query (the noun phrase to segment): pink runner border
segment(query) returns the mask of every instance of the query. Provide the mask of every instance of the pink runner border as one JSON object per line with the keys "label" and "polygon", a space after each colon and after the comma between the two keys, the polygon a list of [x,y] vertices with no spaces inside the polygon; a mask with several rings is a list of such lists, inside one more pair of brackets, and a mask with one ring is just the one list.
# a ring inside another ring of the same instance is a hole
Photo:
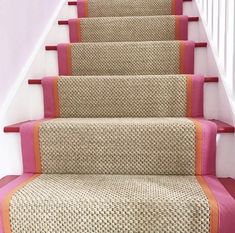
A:
{"label": "pink runner border", "polygon": [[200,123],[202,127],[202,155],[201,153],[202,160],[201,158],[202,163],[201,165],[202,169],[201,174],[195,174],[198,175],[216,175],[216,142],[217,128],[216,124],[210,121],[202,119],[194,119],[199,122],[201,122]]}
{"label": "pink runner border", "polygon": [[3,210],[3,205],[4,199],[9,193],[20,185],[24,182],[31,178],[35,174],[23,174],[6,185],[4,187],[0,188],[0,233],[4,233],[4,229],[3,216],[4,215]]}
{"label": "pink runner border", "polygon": [[175,38],[178,40],[188,40],[188,16],[176,16],[176,21],[177,19],[179,24],[177,30],[179,31],[176,34],[177,37]]}
{"label": "pink runner border", "polygon": [[192,117],[203,117],[204,113],[203,107],[204,87],[204,76],[198,75],[193,75],[192,78]]}
{"label": "pink runner border", "polygon": [[34,121],[32,122],[26,123],[20,126],[21,143],[22,155],[23,165],[23,169],[24,173],[34,173],[36,170],[35,154],[34,149],[34,133],[33,131],[36,121]]}
{"label": "pink runner border", "polygon": [[37,124],[51,119],[47,118],[49,119],[43,119],[36,121],[29,122],[25,123],[20,126],[21,144],[22,153],[23,167],[23,172],[26,173],[37,173],[36,168],[35,150],[34,135],[34,129],[36,125]]}
{"label": "pink runner border", "polygon": [[174,6],[175,8],[173,10],[174,14],[177,15],[182,15],[183,13],[183,0],[173,0],[174,2]]}
{"label": "pink runner border", "polygon": [[235,200],[229,193],[217,178],[213,176],[204,176],[204,178],[215,197],[217,201],[219,208],[219,233],[231,233],[235,232],[235,226],[234,222],[235,218]]}
{"label": "pink runner border", "polygon": [[59,44],[57,47],[58,62],[59,74],[60,75],[71,75],[70,73],[70,69],[69,65],[70,66],[68,58],[69,59],[71,60],[71,54],[68,54],[68,51],[70,44]]}
{"label": "pink runner border", "polygon": [[180,42],[180,70],[181,74],[193,74],[194,72],[194,56],[195,46],[195,42],[191,41],[184,41]]}
{"label": "pink runner border", "polygon": [[73,43],[80,42],[80,38],[79,37],[80,31],[78,31],[78,24],[80,23],[79,20],[80,19],[70,19],[68,20],[69,30],[70,42]]}
{"label": "pink runner border", "polygon": [[86,0],[77,0],[77,14],[78,18],[80,18],[87,17],[86,12]]}
{"label": "pink runner border", "polygon": [[56,90],[54,90],[54,81],[59,77],[44,77],[42,80],[43,93],[44,101],[44,114],[45,118],[49,118],[58,117],[56,111],[55,102],[56,100],[54,95]]}

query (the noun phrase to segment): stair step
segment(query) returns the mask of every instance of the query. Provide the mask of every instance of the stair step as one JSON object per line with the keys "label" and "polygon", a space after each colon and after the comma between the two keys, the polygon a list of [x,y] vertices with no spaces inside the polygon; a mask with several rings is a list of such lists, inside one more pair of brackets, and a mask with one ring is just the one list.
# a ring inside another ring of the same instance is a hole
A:
{"label": "stair step", "polygon": [[[235,200],[235,179],[231,178],[218,178],[218,179],[221,183],[226,189]],[[7,176],[6,176],[0,179],[0,188],[2,188],[13,181],[14,180],[20,176],[18,175],[9,175]]]}
{"label": "stair step", "polygon": [[138,75],[153,75],[176,74],[190,74],[194,73],[194,49],[196,45],[201,47],[206,46],[206,43],[195,43],[191,41],[157,41],[153,42],[116,42],[94,43],[82,43],[60,44],[56,47],[45,47],[48,49],[58,49],[58,57],[59,75],[92,75]]}
{"label": "stair step", "polygon": [[[207,83],[217,83],[219,82],[219,78],[217,77],[211,76],[207,76],[209,77],[204,77],[204,82]],[[41,85],[42,83],[42,79],[29,79],[28,82],[28,84],[33,85]]]}
{"label": "stair step", "polygon": [[[34,121],[20,125],[21,139],[24,168],[24,172],[35,173],[57,173],[106,174],[180,174],[188,175],[199,174],[214,174],[216,124],[201,119],[181,118],[58,118],[56,119],[46,119],[42,121]],[[200,149],[195,156],[195,146],[203,140],[202,155]],[[195,166],[195,157],[204,162],[203,169],[199,166]]]}
{"label": "stair step", "polygon": [[[50,51],[57,51],[58,50],[58,46],[56,45],[46,45],[45,48],[45,50]],[[195,42],[195,48],[206,48],[207,46],[207,42]]]}
{"label": "stair step", "polygon": [[[223,185],[233,198],[235,199],[235,179],[231,178],[218,178],[218,179]],[[0,188],[2,188],[8,184],[10,183],[17,178],[19,178],[19,175],[10,175],[6,176],[0,179]]]}
{"label": "stair step", "polygon": [[203,91],[204,77],[193,75],[166,75],[158,76],[155,75],[151,76],[94,76],[52,77],[47,77],[42,80],[44,97],[44,102],[45,118],[56,117],[70,118],[91,117],[95,118],[106,117],[196,117],[203,117]]}
{"label": "stair step", "polygon": [[[68,5],[73,6],[77,6],[77,1],[68,1]],[[191,2],[193,0],[183,0],[183,2]]]}
{"label": "stair step", "polygon": [[[188,16],[188,21],[191,22],[198,22],[199,21],[199,17],[197,16],[190,16],[189,18]],[[69,20],[58,20],[58,25],[68,25],[69,24]]]}
{"label": "stair step", "polygon": [[[3,219],[10,218],[12,229],[17,229],[17,232],[28,232],[29,228],[39,233],[42,228],[46,232],[150,232],[154,232],[156,228],[160,232],[165,232],[166,228],[169,233],[177,232],[198,233],[210,232],[210,225],[219,226],[223,229],[227,229],[228,224],[232,233],[234,231],[235,205],[235,201],[225,189],[218,179],[212,176],[194,177],[196,176],[151,176],[105,175],[47,174],[36,175],[28,174],[24,174],[7,185],[0,191],[5,198],[0,203],[3,209]],[[219,221],[222,215],[227,221]],[[8,226],[6,221],[2,221],[4,226]]]}
{"label": "stair step", "polygon": [[175,16],[136,16],[134,17],[110,17],[70,19],[66,21],[64,20],[59,20],[58,23],[60,25],[69,25],[70,42],[110,42],[133,41],[153,41],[176,40],[187,40],[188,36],[188,22],[192,22],[199,21],[199,17]]}
{"label": "stair step", "polygon": [[[144,0],[128,1],[124,0],[114,1],[108,3],[103,0],[79,0],[77,1],[69,1],[67,5],[73,5],[77,6],[77,12],[78,18],[89,17],[113,17],[117,16],[121,17],[126,16],[136,16],[157,15],[182,15],[183,11],[183,0],[147,0],[149,1]],[[184,0],[187,1],[189,0]]]}
{"label": "stair step", "polygon": [[203,76],[191,75],[169,75],[157,76],[153,76],[85,76],[47,77],[42,80],[30,80],[29,83],[43,83],[44,103],[44,107],[45,117],[135,117],[203,117],[203,82],[219,81],[217,77],[205,78]]}
{"label": "stair step", "polygon": [[95,18],[91,18],[71,19],[68,21],[69,27],[70,42],[116,42],[139,41],[159,41],[182,40],[188,40],[188,16],[139,16],[137,17],[115,17]]}
{"label": "stair step", "polygon": [[[214,122],[217,126],[217,132],[218,134],[227,133],[234,133],[235,131],[235,127],[222,121],[213,119],[209,120],[210,121]],[[7,133],[19,133],[20,131],[20,126],[30,121],[24,121],[26,122],[21,122],[14,124],[8,125],[4,127],[4,132]]]}

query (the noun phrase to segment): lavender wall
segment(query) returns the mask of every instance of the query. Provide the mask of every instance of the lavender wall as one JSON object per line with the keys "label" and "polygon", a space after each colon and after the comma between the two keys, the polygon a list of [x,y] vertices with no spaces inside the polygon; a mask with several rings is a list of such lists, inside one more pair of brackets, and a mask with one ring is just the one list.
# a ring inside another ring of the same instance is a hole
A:
{"label": "lavender wall", "polygon": [[13,83],[14,83],[30,55],[34,49],[49,19],[52,15],[56,7],[61,0],[0,0],[0,70],[0,109]]}

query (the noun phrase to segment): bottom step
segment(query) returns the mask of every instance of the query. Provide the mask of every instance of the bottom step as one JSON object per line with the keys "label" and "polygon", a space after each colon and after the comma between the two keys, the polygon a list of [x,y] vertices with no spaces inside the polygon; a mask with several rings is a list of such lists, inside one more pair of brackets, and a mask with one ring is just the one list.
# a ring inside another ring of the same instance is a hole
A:
{"label": "bottom step", "polygon": [[[25,232],[85,232],[89,233],[98,232],[160,232],[176,233],[235,232],[235,227],[234,223],[235,215],[235,201],[216,177],[208,176],[139,176],[117,175],[44,175],[39,175],[25,174],[15,179],[7,185],[1,188],[1,222],[6,232],[18,233]],[[0,232],[5,232],[1,228]]]}

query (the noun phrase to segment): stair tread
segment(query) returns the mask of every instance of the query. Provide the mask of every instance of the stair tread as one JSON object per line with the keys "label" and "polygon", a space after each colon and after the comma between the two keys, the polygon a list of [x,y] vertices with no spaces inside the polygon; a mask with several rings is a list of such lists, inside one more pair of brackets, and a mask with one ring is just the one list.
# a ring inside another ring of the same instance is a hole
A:
{"label": "stair tread", "polygon": [[140,76],[107,76],[61,77],[47,77],[42,80],[44,99],[44,107],[45,117],[135,117],[203,117],[203,91],[204,77],[199,75],[186,75]]}
{"label": "stair tread", "polygon": [[176,74],[190,74],[194,73],[194,56],[195,42],[191,41],[147,41],[143,42],[110,42],[88,43],[80,43],[60,44],[57,46],[58,56],[59,74],[62,75],[153,75]]}
{"label": "stair tread", "polygon": [[[218,179],[223,185],[235,200],[235,179],[228,177],[226,178],[218,178]],[[9,175],[7,176],[6,176],[0,179],[0,188],[2,188],[10,183],[17,178],[21,176],[19,175]],[[111,176],[109,175],[108,175],[106,176]],[[146,177],[144,176],[143,176],[141,177]],[[81,176],[83,176],[82,174]],[[114,176],[116,176],[115,174]],[[151,177],[150,175],[149,177]]]}
{"label": "stair tread", "polygon": [[[210,122],[201,119],[181,118],[58,118],[39,122],[35,122],[23,124],[20,129],[23,159],[25,172],[59,173],[106,174],[166,174],[171,175],[175,174],[184,175],[188,175],[201,174],[206,175],[215,173],[215,161],[216,125]],[[195,149],[202,139],[204,145],[198,146],[202,149],[197,152]]]}
{"label": "stair tread", "polygon": [[[235,200],[235,179],[228,177],[226,178],[217,178],[230,194]],[[0,179],[0,188],[2,188],[10,183],[17,178],[21,176],[19,175],[9,175],[7,176],[6,176]],[[143,174],[142,177],[145,177]],[[80,175],[83,176],[85,175]],[[106,175],[109,176],[111,175]],[[115,174],[114,176],[116,176]],[[151,177],[150,175],[149,177]]]}
{"label": "stair tread", "polygon": [[[215,76],[205,76],[204,78],[204,82],[207,83],[217,83],[219,82],[219,78]],[[42,84],[42,80],[43,79],[47,77],[44,77],[41,79],[39,78],[31,78],[28,80],[28,84],[34,84],[38,85]],[[75,78],[80,78],[85,77],[87,76],[69,76]],[[47,76],[50,77],[61,77],[59,76]],[[105,77],[103,76],[94,76],[98,78],[101,77]],[[115,76],[105,76],[108,77],[117,77]],[[132,76],[127,76],[130,77]]]}
{"label": "stair tread", "polygon": [[[226,178],[218,178],[218,179],[223,185],[233,198],[235,199],[235,179],[228,177]],[[0,179],[0,188],[2,188],[10,183],[17,178],[21,176],[19,175],[9,175]],[[141,176],[135,176],[138,177],[147,177],[143,175]],[[45,175],[48,176],[54,176],[51,174],[49,175]],[[87,176],[85,175],[79,175],[82,176]],[[104,175],[107,176],[111,176],[109,175]],[[122,177],[125,177],[123,174]],[[112,176],[116,176],[118,175],[114,175]],[[101,176],[103,175],[98,175]],[[148,176],[151,177],[153,176]],[[72,174],[71,176],[73,176]]]}
{"label": "stair tread", "polygon": [[[35,220],[35,213],[37,213],[37,223],[34,228],[35,231],[42,228],[48,232],[54,231],[59,232],[69,232],[72,226],[73,231],[81,232],[81,228],[87,232],[94,232],[98,230],[101,232],[111,232],[117,229],[121,231],[132,230],[147,232],[157,228],[160,232],[164,232],[167,226],[168,232],[181,232],[183,223],[185,232],[206,232],[200,230],[203,228],[207,232],[210,228],[209,221],[204,220],[218,209],[214,209],[210,210],[209,206],[214,201],[213,197],[206,195],[203,190],[207,187],[214,192],[216,198],[222,194],[223,198],[218,200],[218,204],[224,207],[219,209],[220,214],[227,217],[231,216],[231,209],[234,209],[235,201],[225,190],[217,178],[213,177],[177,176],[138,176],[110,175],[98,175],[50,174],[34,175],[33,178],[28,174],[20,177],[10,183],[12,187],[18,186],[23,180],[25,185],[12,193],[8,209],[5,210],[4,214],[11,213],[11,225],[14,230],[15,226],[23,232],[26,228],[31,228]],[[181,221],[172,221],[172,219],[180,217]],[[45,221],[48,223],[48,216],[50,216],[50,224],[45,225]],[[2,193],[6,193],[6,189],[1,189]],[[198,222],[198,224],[190,224],[193,222]],[[139,225],[140,222],[144,222],[144,224]]]}
{"label": "stair tread", "polygon": [[[193,184],[196,178],[195,176],[164,176],[156,175],[152,176],[146,175],[107,175],[97,174],[93,175],[87,174],[39,174],[33,182],[39,187],[37,188],[32,186],[28,187],[38,198],[33,199],[37,202],[41,197],[45,202],[51,196],[65,201],[75,199],[73,195],[76,195],[76,201],[78,202],[83,199],[89,199],[95,202],[101,202],[102,198],[108,202],[110,197],[116,193],[118,195],[113,197],[113,201],[119,201],[121,200],[126,201],[137,200],[137,199],[145,201],[158,202],[160,197],[167,202],[167,198],[161,192],[157,193],[158,189],[162,191],[168,187],[172,192],[176,191],[177,198],[181,198],[184,202],[190,201],[190,199],[186,200],[182,194],[181,196],[182,187],[184,187],[183,193],[191,192],[184,186],[190,185],[195,186]],[[100,199],[93,199],[96,195],[100,196]],[[55,187],[49,191],[49,188],[55,186]],[[67,190],[71,190],[69,192],[65,193]],[[48,191],[43,194],[46,189]],[[134,189],[136,193],[132,193]],[[197,195],[196,191],[195,195]]]}
{"label": "stair tread", "polygon": [[[165,16],[160,15],[156,15],[154,16],[134,16],[118,17],[119,16],[115,17],[100,17],[101,19],[104,18],[121,18],[136,17],[168,17],[166,14]],[[191,22],[197,22],[199,21],[199,17],[197,16],[190,16],[184,15],[182,16],[186,16],[188,17],[188,21]],[[62,20],[58,20],[58,25],[68,25],[68,20],[64,20],[64,19]],[[84,19],[93,19],[91,18],[81,18]],[[79,20],[77,17],[76,20]],[[172,16],[168,15],[170,16],[169,17],[172,17]],[[173,16],[174,17],[175,17],[177,16]],[[179,16],[180,18],[180,15]]]}
{"label": "stair tread", "polygon": [[[231,133],[235,131],[235,127],[229,124],[219,120],[216,120],[212,119],[211,121],[213,121],[217,126],[217,133]],[[7,133],[18,133],[20,130],[20,126],[27,122],[34,122],[34,120],[30,121],[20,122],[17,123],[8,125],[4,127],[4,132]],[[210,119],[208,119],[209,121],[210,121]],[[221,126],[222,125],[224,126]]]}
{"label": "stair tread", "polygon": [[69,28],[70,42],[101,42],[142,41],[156,41],[179,40],[187,40],[188,36],[188,16],[136,16],[134,17],[104,17],[92,18],[70,19],[68,21]]}

